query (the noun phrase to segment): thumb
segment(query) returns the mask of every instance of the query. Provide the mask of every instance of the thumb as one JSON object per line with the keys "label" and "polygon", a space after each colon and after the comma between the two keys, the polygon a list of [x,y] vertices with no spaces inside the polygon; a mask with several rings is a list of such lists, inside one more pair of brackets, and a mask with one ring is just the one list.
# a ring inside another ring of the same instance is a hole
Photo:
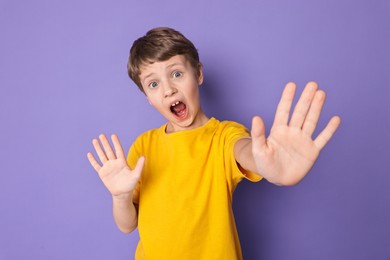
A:
{"label": "thumb", "polygon": [[266,145],[265,126],[263,121],[259,116],[255,116],[252,120],[251,136],[252,138],[252,146],[253,152],[257,153],[261,151],[266,149]]}
{"label": "thumb", "polygon": [[141,174],[142,170],[144,166],[145,159],[142,155],[138,160],[134,169],[133,168],[133,172],[138,178]]}

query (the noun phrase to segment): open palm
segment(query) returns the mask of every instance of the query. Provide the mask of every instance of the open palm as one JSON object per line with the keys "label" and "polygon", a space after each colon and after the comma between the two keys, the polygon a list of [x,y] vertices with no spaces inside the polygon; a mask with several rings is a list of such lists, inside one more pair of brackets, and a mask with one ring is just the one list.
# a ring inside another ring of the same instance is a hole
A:
{"label": "open palm", "polygon": [[331,138],[337,129],[340,123],[340,117],[334,116],[316,138],[313,140],[312,136],[317,125],[326,96],[322,90],[318,90],[318,85],[314,82],[309,82],[305,88],[289,120],[290,111],[294,97],[296,88],[295,83],[288,83],[285,88],[278,106],[270,135],[266,138],[264,124],[260,117],[254,117],[252,123],[252,153],[258,172],[263,173],[272,182],[273,175],[277,174],[282,181],[274,181],[288,185],[292,185],[297,183],[304,178],[312,167],[318,157],[320,152]]}
{"label": "open palm", "polygon": [[91,164],[98,174],[104,184],[113,196],[127,195],[131,193],[135,187],[140,177],[144,162],[144,158],[140,157],[133,171],[127,164],[126,159],[123,149],[117,136],[113,134],[112,139],[115,150],[115,154],[105,135],[100,135],[99,137],[102,147],[97,139],[93,139],[93,145],[101,163],[100,165],[91,152],[87,156]]}

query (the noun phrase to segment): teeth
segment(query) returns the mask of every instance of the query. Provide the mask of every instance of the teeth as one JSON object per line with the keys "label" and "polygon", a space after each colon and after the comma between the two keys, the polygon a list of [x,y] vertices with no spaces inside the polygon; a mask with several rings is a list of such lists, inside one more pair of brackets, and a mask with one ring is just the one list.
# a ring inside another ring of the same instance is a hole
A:
{"label": "teeth", "polygon": [[179,101],[175,102],[177,103],[172,103],[171,106],[173,107],[179,104]]}

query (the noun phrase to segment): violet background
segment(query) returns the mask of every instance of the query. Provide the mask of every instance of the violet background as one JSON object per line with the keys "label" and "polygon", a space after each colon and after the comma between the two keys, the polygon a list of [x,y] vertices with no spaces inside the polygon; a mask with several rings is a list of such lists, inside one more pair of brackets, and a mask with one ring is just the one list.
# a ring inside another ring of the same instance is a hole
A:
{"label": "violet background", "polygon": [[126,67],[128,52],[132,42],[152,27],[169,26],[178,29],[195,43],[203,61],[206,79],[201,91],[204,109],[209,116],[238,121],[249,127],[252,116],[258,114],[263,117],[269,130],[280,94],[286,82],[295,81],[300,92],[308,81],[315,80],[329,94],[319,125],[322,129],[333,114],[342,116],[342,126],[322,153],[311,172],[299,185],[292,187],[278,187],[263,181],[254,185],[244,180],[235,191],[234,208],[245,259],[390,259],[390,180],[389,176],[390,146],[390,1],[282,0],[237,1],[203,0],[188,2],[176,0],[148,0],[142,1],[116,0],[19,1],[1,0],[0,5],[0,212],[0,259],[132,259],[138,239],[137,231],[127,236],[117,230],[112,218],[110,196],[87,161],[86,153],[92,149],[91,139],[102,133],[118,133],[126,150],[141,132],[164,124],[164,119],[151,107],[127,76]]}

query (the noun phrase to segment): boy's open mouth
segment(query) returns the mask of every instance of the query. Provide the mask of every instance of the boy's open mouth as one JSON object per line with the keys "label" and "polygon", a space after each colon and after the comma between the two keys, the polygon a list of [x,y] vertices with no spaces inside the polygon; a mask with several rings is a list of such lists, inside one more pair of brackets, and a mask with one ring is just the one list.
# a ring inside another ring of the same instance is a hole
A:
{"label": "boy's open mouth", "polygon": [[171,105],[170,109],[173,114],[179,118],[182,118],[186,116],[186,106],[183,102],[177,101]]}

